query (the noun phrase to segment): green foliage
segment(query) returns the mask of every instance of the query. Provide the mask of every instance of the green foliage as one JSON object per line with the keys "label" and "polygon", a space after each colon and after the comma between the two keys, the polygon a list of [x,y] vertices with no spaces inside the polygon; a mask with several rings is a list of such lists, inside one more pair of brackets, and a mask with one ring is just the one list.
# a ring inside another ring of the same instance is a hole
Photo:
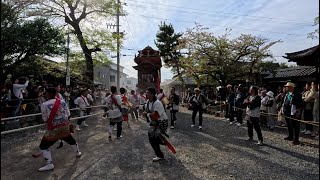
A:
{"label": "green foliage", "polygon": [[[13,67],[12,71],[13,73],[12,74],[14,78],[22,76],[26,76],[33,75],[33,79],[36,81],[41,82],[41,81],[56,82],[64,83],[65,82],[66,72],[66,64],[64,63],[59,63],[40,57],[34,56],[32,57],[33,61],[31,61],[23,62]],[[82,80],[82,74],[76,71],[71,71],[70,75],[73,82],[80,81]]]}
{"label": "green foliage", "polygon": [[167,25],[164,21],[159,27],[159,31],[156,36],[157,38],[155,42],[155,43],[158,48],[160,52],[160,54],[164,62],[166,67],[171,67],[174,74],[180,74],[180,64],[179,60],[181,57],[181,55],[178,48],[179,46],[179,40],[182,35],[181,33],[175,33],[174,30],[173,26],[171,24]]}
{"label": "green foliage", "polygon": [[118,5],[115,0],[45,0],[41,1],[35,1],[33,5],[29,7],[31,16],[39,16],[44,17],[57,18],[65,22],[68,27],[67,31],[71,31],[75,37],[77,42],[76,45],[80,46],[86,62],[85,65],[85,74],[88,78],[87,84],[93,84],[93,75],[94,61],[96,60],[103,61],[107,59],[102,53],[98,54],[95,60],[94,54],[104,49],[115,49],[115,39],[113,35],[109,33],[106,33],[105,24],[110,18],[116,14],[118,9],[122,13],[121,5]]}
{"label": "green foliage", "polygon": [[4,3],[2,3],[1,6],[1,69],[5,69],[5,72],[1,71],[1,73],[15,73],[11,71],[16,66],[24,62],[32,63],[34,61],[33,57],[37,55],[38,56],[52,56],[61,54],[64,50],[63,46],[64,44],[64,39],[59,29],[53,27],[47,20],[42,18],[38,18],[33,20],[27,20],[19,19],[18,17],[21,13],[19,9]]}
{"label": "green foliage", "polygon": [[208,85],[218,83],[223,86],[227,83],[236,80],[251,78],[253,74],[259,71],[259,65],[261,61],[267,57],[272,57],[269,48],[280,41],[269,42],[271,41],[266,38],[243,34],[236,38],[232,39],[229,38],[230,32],[229,30],[224,34],[220,36],[216,36],[206,28],[196,24],[196,28],[188,29],[185,35],[186,47],[189,51],[188,57],[181,59],[182,70],[183,74],[194,78],[201,85]]}
{"label": "green foliage", "polygon": [[310,33],[308,33],[308,38],[315,39],[319,39],[319,16],[315,18],[314,21],[314,26],[318,27],[315,29],[316,30]]}

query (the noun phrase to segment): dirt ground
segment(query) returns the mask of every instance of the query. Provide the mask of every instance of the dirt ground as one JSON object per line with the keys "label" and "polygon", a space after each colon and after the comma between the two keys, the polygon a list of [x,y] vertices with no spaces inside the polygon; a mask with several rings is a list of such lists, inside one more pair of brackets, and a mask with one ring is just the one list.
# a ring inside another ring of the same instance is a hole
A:
{"label": "dirt ground", "polygon": [[[319,142],[306,137],[300,138],[304,145],[294,146],[290,142],[282,140],[286,135],[286,129],[278,128],[273,132],[263,130],[265,146],[258,147],[255,142],[246,142],[247,134],[245,125],[238,127],[230,124],[225,120],[205,115],[202,132],[197,127],[191,128],[191,115],[189,111],[185,110],[177,115],[176,129],[169,131],[171,143],[176,147],[177,155],[172,154],[165,146],[161,147],[165,155],[165,160],[158,162],[151,162],[155,155],[148,141],[147,133],[148,125],[144,120],[132,120],[130,128],[123,124],[123,139],[108,141],[107,129],[108,121],[99,117],[90,119],[86,121],[89,126],[74,135],[83,153],[82,158],[77,158],[69,145],[65,143],[63,148],[57,150],[58,143],[51,147],[55,169],[48,172],[37,172],[38,168],[45,164],[42,157],[35,159],[31,157],[32,153],[39,152],[38,146],[44,132],[43,128],[2,136],[1,141],[1,179],[6,180],[28,180],[35,180],[58,179],[66,180],[73,179],[93,180],[98,179],[112,180],[141,179],[194,180],[199,179],[210,180],[221,179],[225,180],[232,179],[282,179],[298,180],[303,179],[308,180],[319,179]],[[253,137],[256,141],[256,133]]]}

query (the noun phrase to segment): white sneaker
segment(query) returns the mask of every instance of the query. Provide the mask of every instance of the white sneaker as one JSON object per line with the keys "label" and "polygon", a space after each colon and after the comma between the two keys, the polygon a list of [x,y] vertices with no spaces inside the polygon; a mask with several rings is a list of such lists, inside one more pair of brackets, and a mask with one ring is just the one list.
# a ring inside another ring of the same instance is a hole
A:
{"label": "white sneaker", "polygon": [[156,157],[151,160],[155,161],[153,162],[161,160],[164,158]]}
{"label": "white sneaker", "polygon": [[192,123],[191,127],[195,127],[194,123],[193,125]]}
{"label": "white sneaker", "polygon": [[257,145],[262,146],[263,145],[263,141],[261,141],[259,140],[257,144]]}
{"label": "white sneaker", "polygon": [[77,152],[76,155],[76,157],[81,157],[82,153],[81,152]]}
{"label": "white sneaker", "polygon": [[53,170],[54,169],[54,165],[51,163],[49,164],[48,164],[38,169],[38,171],[42,172],[45,171]]}
{"label": "white sneaker", "polygon": [[230,122],[229,125],[232,125],[233,123],[234,122]]}
{"label": "white sneaker", "polygon": [[307,135],[311,135],[313,133],[309,130],[308,130],[303,134]]}
{"label": "white sneaker", "polygon": [[174,126],[172,126],[169,128],[174,129]]}
{"label": "white sneaker", "polygon": [[303,133],[304,133],[308,130],[305,129],[300,132]]}
{"label": "white sneaker", "polygon": [[89,127],[88,126],[85,122],[84,120],[83,124],[85,127]]}
{"label": "white sneaker", "polygon": [[237,126],[241,126],[241,124],[240,123],[236,123]]}
{"label": "white sneaker", "polygon": [[202,126],[199,126],[199,130],[203,129],[202,128]]}
{"label": "white sneaker", "polygon": [[115,128],[112,130],[117,131],[117,128]]}
{"label": "white sneaker", "polygon": [[78,131],[82,130],[81,129],[80,130],[79,125],[76,125],[76,126],[75,130]]}

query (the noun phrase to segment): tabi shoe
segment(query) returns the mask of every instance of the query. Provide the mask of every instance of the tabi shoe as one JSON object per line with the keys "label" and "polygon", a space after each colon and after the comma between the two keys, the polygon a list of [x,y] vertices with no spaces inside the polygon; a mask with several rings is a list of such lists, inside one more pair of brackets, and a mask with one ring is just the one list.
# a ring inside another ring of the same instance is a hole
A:
{"label": "tabi shoe", "polygon": [[202,126],[199,126],[199,130],[202,130]]}
{"label": "tabi shoe", "polygon": [[311,135],[313,133],[309,130],[308,130],[303,134],[307,135]]}
{"label": "tabi shoe", "polygon": [[76,150],[76,157],[80,157],[82,154],[79,149],[78,144],[74,144],[76,145],[71,145],[71,147],[72,147],[75,152]]}
{"label": "tabi shoe", "polygon": [[38,169],[38,171],[42,172],[45,171],[53,170],[54,169],[54,165],[52,164],[52,160],[51,153],[49,149],[45,150],[41,150],[42,152],[42,154],[46,162],[46,165]]}
{"label": "tabi shoe", "polygon": [[303,133],[307,132],[307,130],[305,129],[300,132]]}
{"label": "tabi shoe", "polygon": [[151,160],[154,162],[156,162],[162,160],[164,158],[156,157]]}
{"label": "tabi shoe", "polygon": [[78,131],[80,131],[81,130],[79,126],[80,125],[76,125],[76,126],[75,130]]}
{"label": "tabi shoe", "polygon": [[49,164],[48,164],[38,169],[38,171],[42,172],[45,171],[53,170],[54,169],[54,165],[51,163]]}
{"label": "tabi shoe", "polygon": [[257,144],[257,145],[262,146],[264,145],[263,142],[264,141],[259,140]]}
{"label": "tabi shoe", "polygon": [[85,121],[83,121],[83,125],[86,127],[88,127],[88,126]]}

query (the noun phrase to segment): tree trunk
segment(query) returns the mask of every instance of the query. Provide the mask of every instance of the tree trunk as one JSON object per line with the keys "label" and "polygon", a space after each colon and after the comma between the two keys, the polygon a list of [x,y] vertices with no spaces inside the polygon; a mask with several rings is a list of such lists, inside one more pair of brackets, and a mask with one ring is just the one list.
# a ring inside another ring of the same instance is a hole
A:
{"label": "tree trunk", "polygon": [[92,56],[92,52],[90,50],[87,46],[82,33],[80,29],[79,24],[74,26],[75,33],[85,57],[86,63],[86,67],[85,80],[87,84],[87,85],[91,86],[94,85],[94,74],[93,70],[94,68]]}

